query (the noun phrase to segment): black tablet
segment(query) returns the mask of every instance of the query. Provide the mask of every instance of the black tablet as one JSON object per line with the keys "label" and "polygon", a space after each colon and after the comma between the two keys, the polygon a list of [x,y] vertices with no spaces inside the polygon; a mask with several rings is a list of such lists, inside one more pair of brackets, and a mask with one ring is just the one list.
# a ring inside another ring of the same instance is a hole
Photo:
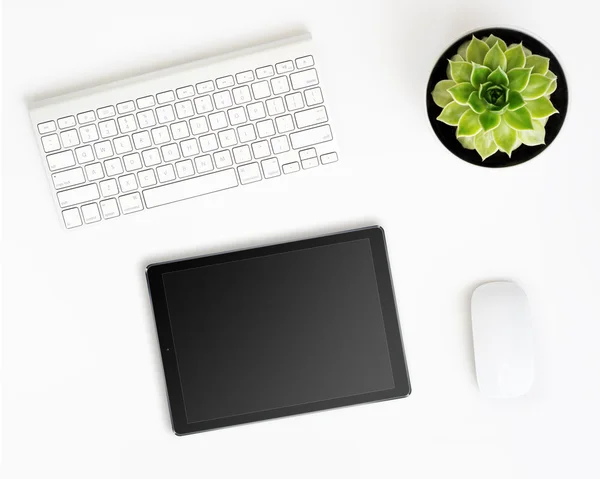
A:
{"label": "black tablet", "polygon": [[253,249],[150,265],[147,272],[167,386],[173,428],[176,434],[185,434],[238,424],[361,403],[405,397],[410,394],[410,385],[399,326],[383,231],[379,226],[327,236]]}

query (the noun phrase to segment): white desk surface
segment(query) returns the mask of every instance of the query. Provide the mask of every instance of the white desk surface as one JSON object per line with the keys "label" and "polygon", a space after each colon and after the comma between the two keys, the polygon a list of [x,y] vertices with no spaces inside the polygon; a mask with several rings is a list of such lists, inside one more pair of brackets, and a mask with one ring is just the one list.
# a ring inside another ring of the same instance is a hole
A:
{"label": "white desk surface", "polygon": [[[4,149],[3,153],[4,225],[4,474],[4,478],[170,478],[449,477],[473,478],[598,477],[600,441],[600,266],[598,116],[599,45],[597,19],[582,0],[570,0],[568,11],[544,0],[402,2],[394,0],[362,2],[260,0],[212,2],[178,0],[158,1],[4,0]],[[144,275],[144,265],[153,261],[301,238],[377,223],[386,229],[400,317],[414,390],[407,399],[299,416],[179,438],[171,432],[163,375]],[[26,99],[177,63],[223,50],[309,30],[320,47],[320,61],[342,156],[335,181],[290,182],[276,194],[217,195],[76,232],[66,232],[59,225],[29,122]],[[492,24],[520,26],[544,39],[558,54],[570,81],[569,118],[555,143],[539,157],[523,165],[502,170],[479,169],[450,155],[433,135],[425,113],[425,87],[432,66],[443,50],[463,32]],[[537,371],[535,386],[528,396],[510,401],[488,401],[479,394],[475,381],[468,300],[476,284],[499,278],[515,279],[525,287],[534,311]]]}

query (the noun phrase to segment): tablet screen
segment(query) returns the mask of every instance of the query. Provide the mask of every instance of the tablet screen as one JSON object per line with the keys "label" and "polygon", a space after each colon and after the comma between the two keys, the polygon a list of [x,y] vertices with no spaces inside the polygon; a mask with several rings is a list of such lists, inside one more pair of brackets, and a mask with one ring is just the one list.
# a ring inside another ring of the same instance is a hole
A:
{"label": "tablet screen", "polygon": [[162,277],[187,423],[205,421],[387,390],[395,387],[371,247],[369,238],[169,272]]}

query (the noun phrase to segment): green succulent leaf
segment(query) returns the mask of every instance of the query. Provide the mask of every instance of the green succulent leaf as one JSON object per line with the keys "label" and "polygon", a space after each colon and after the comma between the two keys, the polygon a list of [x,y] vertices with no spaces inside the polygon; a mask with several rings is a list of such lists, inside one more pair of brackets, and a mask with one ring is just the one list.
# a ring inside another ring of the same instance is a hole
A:
{"label": "green succulent leaf", "polygon": [[471,42],[471,40],[466,40],[458,49],[458,55],[459,55],[465,60],[467,60],[467,49]]}
{"label": "green succulent leaf", "polygon": [[546,77],[550,78],[552,82],[545,95],[548,96],[555,92],[557,87],[557,77],[554,73],[549,70],[546,74]]}
{"label": "green succulent leaf", "polygon": [[448,89],[448,91],[454,100],[458,103],[462,105],[466,105],[468,101],[470,95],[475,89],[471,84],[467,82],[462,82],[464,83],[459,83],[452,87]]}
{"label": "green succulent leaf", "polygon": [[451,77],[455,82],[460,83],[466,82],[470,84],[471,75],[473,68],[472,64],[467,62],[461,61],[454,61],[450,60],[449,62]]}
{"label": "green succulent leaf", "polygon": [[509,85],[509,79],[506,73],[498,66],[488,77],[488,81],[493,83],[496,85],[500,85],[508,87]]}
{"label": "green succulent leaf", "polygon": [[473,62],[479,64],[484,64],[484,59],[486,55],[490,49],[488,45],[484,42],[480,40],[473,36],[473,37],[468,46],[466,52],[466,60],[469,62]]}
{"label": "green succulent leaf", "polygon": [[509,93],[508,106],[508,110],[513,111],[518,109],[524,106],[525,102],[521,94],[518,92],[511,90]]}
{"label": "green succulent leaf", "polygon": [[434,101],[439,107],[444,108],[448,104],[454,100],[447,90],[457,84],[452,80],[443,80],[437,83],[432,93],[432,97]]}
{"label": "green succulent leaf", "polygon": [[461,117],[469,108],[468,106],[461,105],[453,101],[445,106],[441,113],[436,119],[451,126],[457,126]]}
{"label": "green succulent leaf", "polygon": [[[449,62],[446,69],[446,74],[448,79],[452,79],[451,70],[451,66]],[[460,55],[456,54],[449,59],[452,61],[464,61],[464,60]]]}
{"label": "green succulent leaf", "polygon": [[506,69],[508,72],[515,68],[522,68],[526,65],[526,60],[525,53],[521,44],[508,48],[505,53],[507,60],[507,67]]}
{"label": "green succulent leaf", "polygon": [[521,92],[524,99],[528,101],[530,100],[534,100],[546,94],[553,80],[544,75],[538,74],[532,74],[529,82],[526,88]]}
{"label": "green succulent leaf", "polygon": [[470,109],[468,109],[461,117],[458,123],[457,137],[472,136],[478,133],[482,128],[478,120],[479,115]]}
{"label": "green succulent leaf", "polygon": [[475,88],[479,88],[481,84],[485,83],[488,77],[492,72],[489,68],[479,64],[473,63],[472,65],[473,67],[470,82]]}
{"label": "green succulent leaf", "polygon": [[465,149],[474,150],[475,148],[474,142],[475,136],[471,136],[469,137],[459,137],[457,138],[458,140]]}
{"label": "green succulent leaf", "polygon": [[547,97],[544,96],[532,101],[526,102],[526,108],[530,111],[532,119],[539,119],[548,117],[558,112],[551,102]]}
{"label": "green succulent leaf", "polygon": [[497,113],[487,111],[480,115],[479,120],[481,126],[482,126],[483,130],[487,132],[496,128],[499,126],[501,119],[501,115]]}
{"label": "green succulent leaf", "polygon": [[526,107],[522,107],[517,110],[513,111],[508,111],[504,113],[503,118],[506,123],[512,128],[516,130],[533,130],[532,118],[529,111]]}
{"label": "green succulent leaf", "polygon": [[544,75],[548,72],[549,68],[549,58],[544,57],[539,55],[534,55],[532,54],[526,58],[526,67],[532,67],[533,69],[532,73]]}
{"label": "green succulent leaf", "polygon": [[523,91],[525,89],[529,82],[532,70],[531,68],[516,68],[508,72],[509,84],[509,89],[519,92]]}
{"label": "green succulent leaf", "polygon": [[507,47],[506,43],[501,39],[492,34],[488,37],[483,39],[487,45],[491,48],[497,43],[503,52],[506,51]]}
{"label": "green succulent leaf", "polygon": [[498,151],[498,147],[495,141],[494,136],[492,131],[488,131],[486,132],[482,131],[474,137],[474,145],[476,150],[481,157],[483,161]]}
{"label": "green succulent leaf", "polygon": [[483,65],[486,66],[492,70],[496,70],[498,67],[505,71],[507,63],[507,59],[504,53],[497,42],[486,54],[484,58]]}
{"label": "green succulent leaf", "polygon": [[470,94],[468,101],[468,104],[475,113],[481,114],[486,111],[486,102],[482,100],[479,96],[478,92],[475,91]]}
{"label": "green succulent leaf", "polygon": [[540,120],[533,120],[533,130],[524,130],[518,132],[518,136],[522,143],[528,146],[533,146],[545,144],[545,130],[544,126]]}
{"label": "green succulent leaf", "polygon": [[516,148],[518,139],[517,138],[517,132],[513,129],[502,119],[498,127],[492,131],[495,141],[499,149],[506,153],[510,156],[512,152]]}

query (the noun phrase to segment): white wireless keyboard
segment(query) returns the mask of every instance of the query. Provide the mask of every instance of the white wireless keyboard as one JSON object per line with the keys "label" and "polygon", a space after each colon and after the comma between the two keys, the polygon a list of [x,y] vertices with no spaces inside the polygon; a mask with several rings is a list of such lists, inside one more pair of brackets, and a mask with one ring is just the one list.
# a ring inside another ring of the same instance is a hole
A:
{"label": "white wireless keyboard", "polygon": [[176,67],[43,101],[31,106],[30,115],[38,136],[44,163],[64,226],[71,228],[102,221],[219,191],[248,185],[290,174],[307,174],[303,170],[322,168],[338,159],[321,82],[309,34],[286,40]]}

